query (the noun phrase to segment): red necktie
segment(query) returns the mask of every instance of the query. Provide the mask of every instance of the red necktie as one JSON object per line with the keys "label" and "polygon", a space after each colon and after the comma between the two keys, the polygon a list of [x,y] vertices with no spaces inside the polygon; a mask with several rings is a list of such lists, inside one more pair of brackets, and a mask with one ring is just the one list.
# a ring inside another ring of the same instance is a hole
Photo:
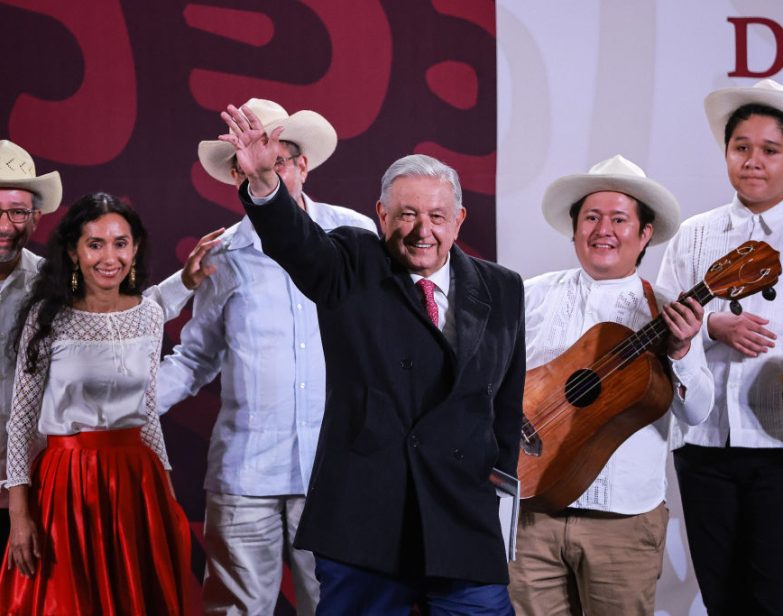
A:
{"label": "red necktie", "polygon": [[434,290],[436,286],[432,281],[425,279],[420,279],[416,284],[421,290],[423,294],[423,304],[430,319],[435,326],[438,327],[439,314],[437,305],[434,298]]}

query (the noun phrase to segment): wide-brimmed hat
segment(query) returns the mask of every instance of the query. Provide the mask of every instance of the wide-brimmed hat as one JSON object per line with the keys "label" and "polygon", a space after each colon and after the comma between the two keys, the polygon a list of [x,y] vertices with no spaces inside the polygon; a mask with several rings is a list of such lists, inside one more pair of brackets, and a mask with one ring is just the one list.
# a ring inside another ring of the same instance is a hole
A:
{"label": "wide-brimmed hat", "polygon": [[[316,112],[309,110],[301,110],[290,116],[282,106],[270,100],[252,98],[245,103],[261,121],[268,134],[281,125],[284,129],[279,138],[296,144],[307,158],[308,170],[313,170],[328,159],[335,150],[337,143],[337,135],[335,130],[325,118]],[[204,168],[213,178],[228,184],[234,184],[231,174],[231,160],[235,151],[231,144],[220,140],[200,141],[198,149],[198,156]]]}
{"label": "wide-brimmed hat", "polygon": [[36,177],[35,165],[32,158],[28,152],[9,140],[0,140],[0,188],[9,188],[25,190],[35,194],[39,199],[39,209],[44,214],[51,213],[59,207],[62,199],[62,187],[59,173],[55,171]]}
{"label": "wide-brimmed hat", "polygon": [[773,108],[783,113],[783,85],[771,79],[765,79],[758,82],[751,87],[727,88],[714,91],[705,98],[704,105],[706,114],[713,134],[721,148],[725,148],[725,127],[731,115],[742,106],[749,104],[759,104]]}
{"label": "wide-brimmed hat", "polygon": [[569,237],[573,235],[573,226],[569,211],[572,205],[588,195],[598,192],[617,192],[625,194],[648,205],[655,212],[654,233],[649,245],[659,244],[671,238],[678,230],[680,219],[680,207],[675,197],[663,186],[647,177],[640,167],[620,155],[616,155],[593,166],[587,173],[565,176],[553,182],[546,190],[542,204],[542,211],[547,222],[558,231]]}

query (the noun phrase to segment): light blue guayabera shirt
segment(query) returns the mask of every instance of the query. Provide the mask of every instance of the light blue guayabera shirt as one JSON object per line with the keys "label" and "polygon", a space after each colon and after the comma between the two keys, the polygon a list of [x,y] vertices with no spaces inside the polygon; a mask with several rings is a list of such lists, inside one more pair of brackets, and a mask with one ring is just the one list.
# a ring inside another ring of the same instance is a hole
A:
{"label": "light blue guayabera shirt", "polygon": [[[205,489],[212,492],[251,496],[304,495],[309,482],[325,403],[325,366],[315,305],[300,292],[283,269],[263,252],[261,242],[247,216],[224,234],[222,246],[211,259],[218,270],[196,290],[192,317],[181,332],[181,343],[162,361],[158,374],[158,410],[161,414],[178,402],[195,394],[221,372],[221,406],[210,440]],[[340,226],[357,226],[376,232],[372,219],[345,208],[317,203],[305,196],[306,209],[313,220],[327,231]]]}

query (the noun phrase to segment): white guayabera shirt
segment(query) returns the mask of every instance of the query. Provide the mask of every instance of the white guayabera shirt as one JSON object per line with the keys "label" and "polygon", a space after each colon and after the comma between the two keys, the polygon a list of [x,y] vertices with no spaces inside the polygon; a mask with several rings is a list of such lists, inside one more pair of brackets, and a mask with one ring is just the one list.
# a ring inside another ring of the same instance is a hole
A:
{"label": "white guayabera shirt", "polygon": [[[708,317],[706,313],[702,334],[707,361],[715,383],[715,400],[711,413],[705,422],[697,426],[688,426],[676,421],[672,433],[672,445],[677,448],[685,443],[706,446],[724,446],[729,438],[732,446],[756,448],[769,447],[783,447],[783,291],[779,284],[777,299],[767,302],[760,293],[740,300],[743,310],[770,320],[766,327],[777,335],[774,348],[756,358],[749,358],[732,348],[709,337],[706,325]],[[783,247],[783,202],[761,214],[754,214],[735,197],[732,203],[695,216],[685,221],[667,247],[658,277],[658,285],[671,289],[688,288],[700,281],[711,264],[747,240],[764,241],[777,251]],[[714,298],[704,309],[708,312],[724,312],[729,310],[729,301]]]}
{"label": "white guayabera shirt", "polygon": [[[544,274],[525,282],[525,307],[527,366],[529,370],[553,360],[564,352],[593,325],[602,322],[617,322],[636,332],[653,319],[638,274],[615,280],[594,280],[580,268]],[[633,434],[616,450],[593,483],[571,506],[624,514],[637,514],[652,510],[664,500],[666,484],[665,473],[670,416],[667,412],[663,417]],[[685,423],[696,424],[708,414],[712,398],[712,379],[707,369],[701,342],[697,335],[684,359],[671,362],[675,392],[682,384],[686,389],[685,399],[676,393],[671,408],[673,414]],[[670,300],[656,288],[656,299],[659,306]]]}

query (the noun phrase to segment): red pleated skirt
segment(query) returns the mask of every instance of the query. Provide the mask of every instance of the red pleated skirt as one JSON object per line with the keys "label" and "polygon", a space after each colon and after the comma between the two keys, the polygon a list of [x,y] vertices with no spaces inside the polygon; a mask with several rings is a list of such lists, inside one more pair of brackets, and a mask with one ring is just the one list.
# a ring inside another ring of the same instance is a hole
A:
{"label": "red pleated skirt", "polygon": [[0,614],[77,616],[98,615],[179,615],[188,613],[187,587],[190,574],[190,531],[186,515],[171,494],[165,471],[157,456],[142,442],[138,428],[84,433],[48,438],[48,445],[34,464],[30,494],[31,513],[38,526],[42,554],[34,578],[23,577],[17,569],[7,570],[9,554],[7,549],[0,574]]}

